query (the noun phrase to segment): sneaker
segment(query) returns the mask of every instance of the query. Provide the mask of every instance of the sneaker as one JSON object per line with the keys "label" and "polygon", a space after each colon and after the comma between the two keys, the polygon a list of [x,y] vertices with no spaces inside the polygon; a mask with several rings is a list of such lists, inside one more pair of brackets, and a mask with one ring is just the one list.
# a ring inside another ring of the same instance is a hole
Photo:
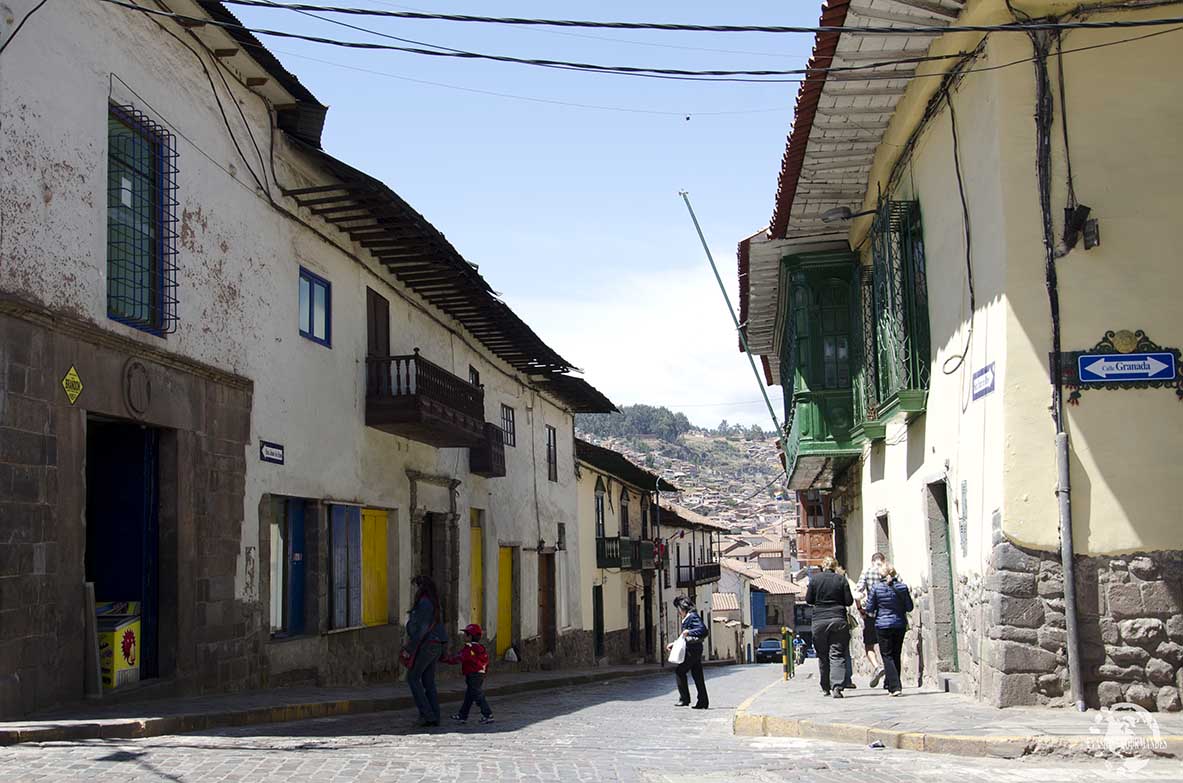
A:
{"label": "sneaker", "polygon": [[451,720],[462,724],[467,722],[467,718],[458,713],[451,716]]}
{"label": "sneaker", "polygon": [[479,724],[488,724],[494,722],[494,718],[491,714],[487,716],[482,716],[479,720]]}
{"label": "sneaker", "polygon": [[827,697],[831,696],[831,691],[828,689],[823,689],[822,692],[825,697]]}
{"label": "sneaker", "polygon": [[898,697],[902,695],[902,691],[900,690],[896,690],[894,691],[890,691],[890,696],[893,697]]}
{"label": "sneaker", "polygon": [[679,701],[674,704],[674,706],[679,707],[686,707],[691,705],[688,701]]}
{"label": "sneaker", "polygon": [[875,671],[870,683],[871,688],[878,687],[879,683],[885,674],[885,669],[881,667],[875,669]]}

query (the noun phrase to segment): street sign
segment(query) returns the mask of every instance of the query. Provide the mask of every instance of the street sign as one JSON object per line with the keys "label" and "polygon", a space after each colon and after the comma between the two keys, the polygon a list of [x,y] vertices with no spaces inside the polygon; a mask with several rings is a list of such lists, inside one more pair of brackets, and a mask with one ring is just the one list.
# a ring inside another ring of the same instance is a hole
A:
{"label": "street sign", "polygon": [[994,363],[992,362],[985,367],[973,373],[972,380],[972,399],[977,400],[993,392],[995,388],[995,380]]}
{"label": "street sign", "polygon": [[1111,354],[1083,354],[1078,357],[1078,370],[1080,383],[1096,383],[1142,381],[1170,381],[1176,377],[1176,356],[1170,352],[1150,352],[1146,353]]}
{"label": "street sign", "polygon": [[259,454],[262,461],[283,465],[285,456],[284,449],[284,445],[260,440],[260,445]]}

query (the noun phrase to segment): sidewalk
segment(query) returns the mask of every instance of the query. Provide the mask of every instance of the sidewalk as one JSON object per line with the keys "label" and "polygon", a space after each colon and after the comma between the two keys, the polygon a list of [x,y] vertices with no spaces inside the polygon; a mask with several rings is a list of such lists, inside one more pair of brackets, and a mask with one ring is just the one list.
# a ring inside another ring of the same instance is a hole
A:
{"label": "sidewalk", "polygon": [[[0,746],[22,743],[93,739],[124,739],[203,731],[215,728],[313,719],[333,716],[414,708],[405,681],[381,686],[334,688],[280,688],[258,691],[111,704],[84,702],[16,721],[0,722]],[[672,668],[651,664],[580,669],[496,674],[486,692],[490,698],[625,678],[660,675],[672,676]],[[462,701],[465,682],[459,678],[440,679],[438,686],[441,703]]]}
{"label": "sidewalk", "polygon": [[[1106,747],[1130,751],[1153,740],[1150,730],[1140,723],[1132,734],[1118,734],[1119,727],[1109,727],[1100,711],[1081,712],[1043,707],[996,709],[956,694],[906,687],[903,696],[891,699],[883,689],[872,689],[865,678],[855,678],[857,690],[848,690],[842,700],[825,697],[820,690],[816,659],[809,659],[788,683],[778,679],[738,707],[733,726],[736,735],[812,738],[870,744],[878,741],[888,748],[972,756],[1015,758],[1031,754],[1091,757],[1104,754]],[[1157,724],[1161,742],[1153,741],[1154,756],[1183,758],[1183,713],[1148,713]],[[770,668],[770,678],[780,676]],[[1106,737],[1107,727],[1114,732]]]}

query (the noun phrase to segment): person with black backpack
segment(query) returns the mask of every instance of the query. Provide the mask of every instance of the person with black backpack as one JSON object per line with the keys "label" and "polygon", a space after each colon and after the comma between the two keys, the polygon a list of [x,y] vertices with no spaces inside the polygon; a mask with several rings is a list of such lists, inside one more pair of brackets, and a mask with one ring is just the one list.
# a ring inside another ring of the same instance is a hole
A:
{"label": "person with black backpack", "polygon": [[902,647],[907,628],[907,613],[913,610],[914,606],[909,587],[899,578],[895,568],[890,563],[884,562],[879,565],[883,581],[871,586],[867,599],[866,610],[869,615],[874,615],[876,632],[879,641],[880,653],[886,674],[886,686],[891,696],[896,697],[902,694],[901,673],[902,669],[901,658]]}

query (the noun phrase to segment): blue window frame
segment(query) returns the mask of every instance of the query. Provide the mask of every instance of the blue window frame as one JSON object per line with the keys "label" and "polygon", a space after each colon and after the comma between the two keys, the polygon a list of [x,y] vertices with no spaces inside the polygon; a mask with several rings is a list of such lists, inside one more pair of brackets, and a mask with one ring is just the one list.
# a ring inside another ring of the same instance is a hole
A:
{"label": "blue window frame", "polygon": [[325,279],[301,266],[299,273],[299,334],[326,347],[331,347],[331,284]]}

